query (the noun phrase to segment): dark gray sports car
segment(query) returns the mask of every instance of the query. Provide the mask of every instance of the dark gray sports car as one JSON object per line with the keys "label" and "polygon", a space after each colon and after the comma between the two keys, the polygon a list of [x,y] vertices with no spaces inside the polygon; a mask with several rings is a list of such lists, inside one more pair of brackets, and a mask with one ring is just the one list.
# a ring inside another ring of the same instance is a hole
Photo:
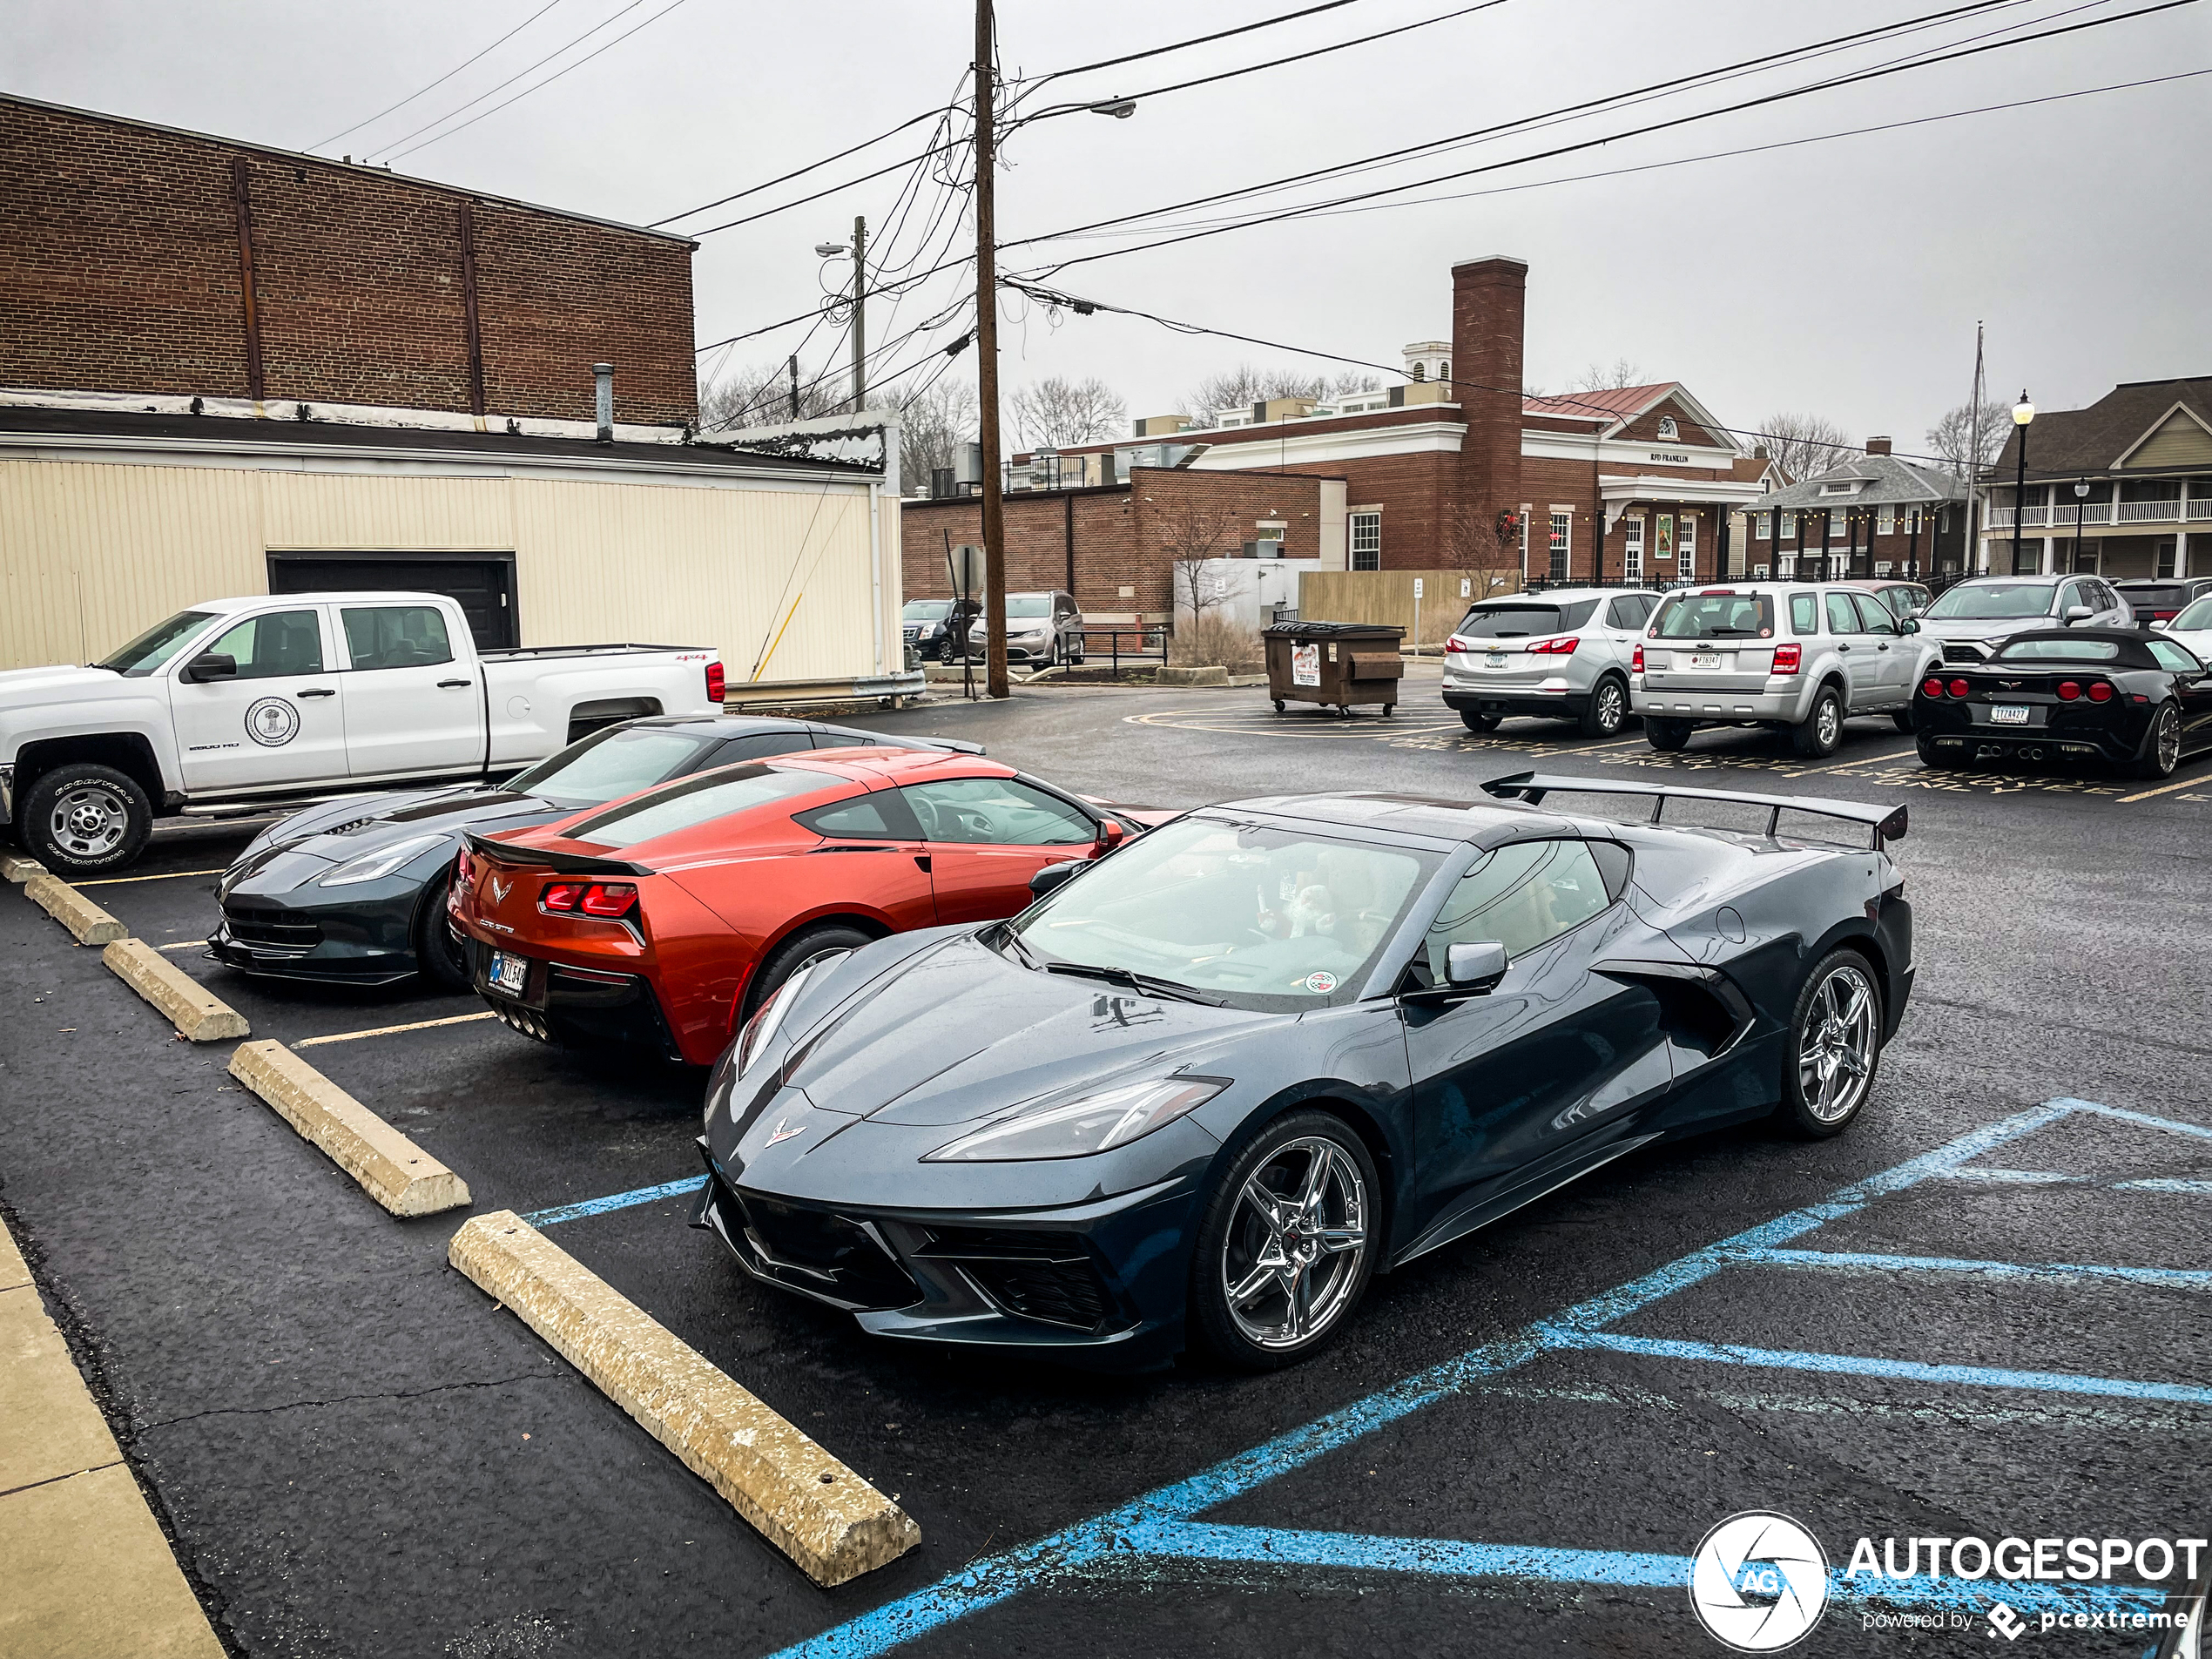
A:
{"label": "dark gray sports car", "polygon": [[726,716],[651,717],[622,723],[587,736],[494,789],[474,786],[350,797],[307,808],[266,829],[248,846],[218,884],[223,919],[209,942],[214,959],[246,974],[369,986],[388,984],[420,970],[439,988],[465,992],[471,985],[460,948],[446,921],[445,896],[463,831],[487,833],[540,824],[705,770],[801,751],[876,745],[982,752],[975,744],[883,735],[800,719]]}
{"label": "dark gray sports car", "polygon": [[[1195,1339],[1233,1364],[1267,1368],[1305,1358],[1340,1330],[1373,1275],[1438,1247],[1643,1145],[1768,1114],[1804,1136],[1836,1136],[1861,1111],[1914,979],[1910,911],[1885,845],[1905,833],[1905,810],[1525,774],[1486,786],[1499,805],[1349,794],[1255,799],[1193,812],[1090,864],[1039,872],[1039,900],[1008,923],[897,934],[801,971],[751,1020],[711,1077],[702,1147],[711,1171],[697,1212],[756,1277],[849,1311],[876,1334],[1038,1349],[1098,1366],[1155,1366]],[[1548,792],[1633,797],[1649,813],[1632,824],[1542,809]],[[1725,831],[1662,822],[1668,810],[1736,825]]]}

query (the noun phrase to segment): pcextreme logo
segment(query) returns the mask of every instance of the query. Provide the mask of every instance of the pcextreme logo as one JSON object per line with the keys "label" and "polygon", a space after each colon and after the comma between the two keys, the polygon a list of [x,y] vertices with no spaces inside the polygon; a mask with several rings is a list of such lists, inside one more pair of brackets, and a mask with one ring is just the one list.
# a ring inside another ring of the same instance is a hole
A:
{"label": "pcextreme logo", "polygon": [[1770,1512],[1746,1511],[1723,1520],[1706,1534],[1692,1556],[1689,1588],[1693,1608],[1708,1632],[1728,1647],[1745,1653],[1771,1653],[1790,1647],[1805,1636],[1820,1620],[1828,1599],[1828,1563],[1822,1548],[1808,1529],[1791,1518]]}

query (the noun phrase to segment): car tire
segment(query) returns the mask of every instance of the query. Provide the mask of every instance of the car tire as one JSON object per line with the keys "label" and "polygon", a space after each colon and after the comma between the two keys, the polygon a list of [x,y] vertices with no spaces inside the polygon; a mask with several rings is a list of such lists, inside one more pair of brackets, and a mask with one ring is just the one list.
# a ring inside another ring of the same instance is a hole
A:
{"label": "car tire", "polygon": [[1840,1135],[1859,1114],[1871,1093],[1879,1061],[1883,1015],[1881,990],[1871,962],[1857,950],[1838,948],[1824,956],[1806,976],[1793,1007],[1777,1117],[1788,1133],[1804,1139],[1824,1139]]}
{"label": "car tire", "polygon": [[[1344,1120],[1326,1111],[1303,1109],[1273,1119],[1238,1150],[1223,1159],[1201,1211],[1190,1284],[1189,1313],[1197,1341],[1217,1359],[1240,1370],[1267,1371],[1298,1363],[1328,1345],[1344,1328],[1366,1292],[1379,1248],[1382,1197],[1374,1163],[1364,1143]],[[1319,1192],[1303,1206],[1297,1203],[1314,1177],[1319,1162]]]}
{"label": "car tire", "polygon": [[1821,686],[1805,718],[1791,729],[1792,747],[1798,755],[1807,758],[1823,758],[1834,754],[1840,746],[1844,713],[1841,699],[1834,685]]}
{"label": "car tire", "polygon": [[453,872],[449,870],[425,887],[413,930],[413,944],[418,974],[433,990],[445,994],[465,993],[474,988],[465,951],[448,919],[448,897]]}
{"label": "car tire", "polygon": [[1911,733],[1916,731],[1914,713],[1911,707],[1892,711],[1892,718],[1897,730],[1901,732]]}
{"label": "car tire", "polygon": [[747,1021],[795,972],[822,957],[859,949],[874,936],[850,925],[828,924],[805,929],[788,939],[769,954],[746,987],[743,1008],[735,1027],[739,1030]]}
{"label": "car tire", "polygon": [[49,872],[66,878],[90,875],[121,868],[135,861],[148,843],[153,822],[153,808],[143,787],[116,768],[91,763],[65,763],[41,775],[22,798],[21,832],[25,847]]}
{"label": "car tire", "polygon": [[2179,765],[2181,756],[2181,722],[2177,708],[2169,701],[2155,713],[2141,753],[2134,759],[2129,769],[2134,777],[2155,781],[2170,777]]}
{"label": "car tire", "polygon": [[1646,737],[1650,748],[1663,752],[1675,752],[1685,748],[1693,730],[1691,724],[1686,720],[1646,716],[1643,724]]}
{"label": "car tire", "polygon": [[1626,684],[1616,676],[1608,675],[1599,679],[1578,720],[1581,734],[1591,738],[1611,738],[1618,735],[1627,721],[1629,711],[1629,694]]}
{"label": "car tire", "polygon": [[1501,723],[1501,716],[1471,710],[1460,710],[1460,714],[1465,727],[1472,732],[1485,733],[1495,731]]}

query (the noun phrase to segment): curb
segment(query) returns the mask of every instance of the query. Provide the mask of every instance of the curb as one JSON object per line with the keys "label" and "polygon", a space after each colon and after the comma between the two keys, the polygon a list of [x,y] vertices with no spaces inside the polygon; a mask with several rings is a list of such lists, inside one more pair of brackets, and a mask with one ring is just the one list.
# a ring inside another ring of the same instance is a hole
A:
{"label": "curb", "polygon": [[30,877],[24,883],[24,894],[71,932],[81,944],[103,946],[127,936],[125,926],[58,877],[44,873]]}
{"label": "curb", "polygon": [[180,1035],[195,1043],[249,1036],[248,1022],[148,945],[134,937],[111,941],[102,953],[105,964],[151,1005],[172,1021]]}
{"label": "curb", "polygon": [[35,876],[46,873],[44,866],[30,859],[0,853],[0,878],[10,883],[24,883]]}
{"label": "curb", "polygon": [[448,1261],[529,1325],[725,1499],[819,1585],[829,1588],[887,1563],[920,1542],[920,1528],[896,1504],[512,1213],[501,1211],[470,1218],[448,1245]]}
{"label": "curb", "polygon": [[472,1200],[465,1182],[277,1041],[243,1043],[233,1055],[228,1070],[348,1173],[381,1205],[395,1216],[412,1217],[468,1205]]}

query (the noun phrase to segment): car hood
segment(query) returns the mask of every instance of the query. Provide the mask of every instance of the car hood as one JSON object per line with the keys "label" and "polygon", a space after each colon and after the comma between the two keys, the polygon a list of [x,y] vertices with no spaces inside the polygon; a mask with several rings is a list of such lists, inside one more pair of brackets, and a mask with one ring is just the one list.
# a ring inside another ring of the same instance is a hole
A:
{"label": "car hood", "polygon": [[391,793],[330,803],[290,819],[251,846],[226,875],[225,890],[253,876],[257,890],[286,890],[312,879],[331,866],[426,833],[446,833],[455,840],[463,829],[490,830],[544,823],[570,811],[536,796],[478,788]]}
{"label": "car hood", "polygon": [[1209,1070],[1258,1028],[1291,1022],[1295,1015],[1256,1013],[1145,996],[1092,980],[1030,970],[962,934],[894,964],[842,1001],[826,1022],[799,1038],[785,1064],[782,1076],[819,1109],[888,1123],[945,1126],[998,1116],[1025,1103],[1142,1076]]}
{"label": "car hood", "polygon": [[0,671],[0,710],[47,703],[74,691],[90,692],[112,689],[130,683],[113,671],[68,664],[58,664]]}
{"label": "car hood", "polygon": [[2006,637],[2017,632],[2054,625],[2048,615],[2026,618],[1932,619],[1925,616],[1920,618],[1920,634],[1934,640],[1975,640]]}

